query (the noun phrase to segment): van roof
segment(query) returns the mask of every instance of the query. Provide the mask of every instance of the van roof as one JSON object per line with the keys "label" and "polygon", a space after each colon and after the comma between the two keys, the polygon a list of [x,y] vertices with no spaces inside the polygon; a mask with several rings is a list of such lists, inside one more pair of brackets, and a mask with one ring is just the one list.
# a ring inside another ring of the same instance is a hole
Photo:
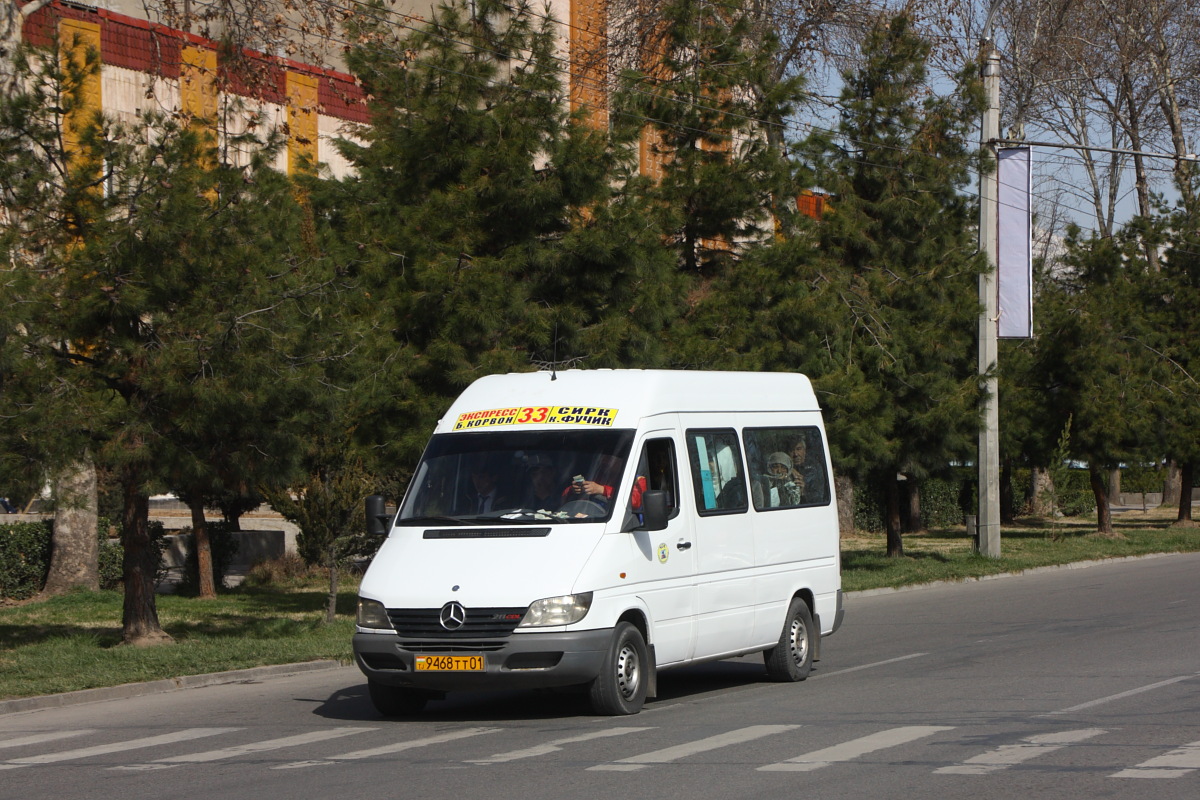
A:
{"label": "van roof", "polygon": [[658,414],[686,412],[739,412],[816,411],[820,409],[808,377],[800,373],[734,372],[682,370],[619,370],[568,370],[492,375],[478,379],[459,396],[439,423],[438,432],[475,429],[514,424],[578,424],[608,427],[635,427],[639,418]]}

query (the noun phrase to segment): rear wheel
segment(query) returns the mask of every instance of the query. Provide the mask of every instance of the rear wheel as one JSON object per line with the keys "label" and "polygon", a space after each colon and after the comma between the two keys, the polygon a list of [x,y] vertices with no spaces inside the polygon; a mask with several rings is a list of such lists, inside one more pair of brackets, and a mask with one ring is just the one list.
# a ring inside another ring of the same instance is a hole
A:
{"label": "rear wheel", "polygon": [[815,633],[810,608],[802,599],[794,598],[790,604],[779,642],[776,646],[764,652],[764,659],[768,678],[773,681],[782,682],[802,681],[808,677],[811,671]]}
{"label": "rear wheel", "polygon": [[607,716],[630,715],[638,713],[644,704],[648,687],[649,668],[648,651],[644,638],[637,627],[628,622],[620,622],[616,627],[600,673],[590,686],[591,702],[595,713]]}
{"label": "rear wheel", "polygon": [[404,687],[391,686],[368,680],[368,687],[370,698],[377,711],[384,716],[391,717],[405,716],[417,713],[423,709],[429,699],[429,694],[421,690]]}

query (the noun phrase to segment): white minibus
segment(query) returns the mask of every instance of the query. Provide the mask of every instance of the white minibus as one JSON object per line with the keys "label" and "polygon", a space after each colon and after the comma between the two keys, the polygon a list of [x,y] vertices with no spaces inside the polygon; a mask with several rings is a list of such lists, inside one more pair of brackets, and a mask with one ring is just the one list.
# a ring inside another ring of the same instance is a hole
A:
{"label": "white minibus", "polygon": [[571,370],[488,376],[468,386],[439,422],[394,516],[386,514],[379,495],[367,499],[368,529],[385,539],[362,579],[353,647],[376,709],[386,717],[410,714],[449,691],[535,687],[584,687],[598,715],[636,714],[655,693],[660,670],[762,651],[769,680],[803,681],[820,653],[821,637],[836,632],[843,618],[837,513],[825,429],[811,382],[801,374],[646,370]]}

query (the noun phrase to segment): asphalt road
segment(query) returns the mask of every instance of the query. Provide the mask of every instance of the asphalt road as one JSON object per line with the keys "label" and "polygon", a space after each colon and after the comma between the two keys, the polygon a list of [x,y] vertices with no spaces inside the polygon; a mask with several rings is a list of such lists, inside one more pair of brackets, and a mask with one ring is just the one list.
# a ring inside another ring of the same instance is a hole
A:
{"label": "asphalt road", "polygon": [[583,698],[545,693],[454,694],[411,721],[384,721],[371,709],[360,673],[351,668],[0,716],[0,798],[250,798],[264,800],[328,797],[448,800],[631,797],[660,798],[795,797],[826,798],[1200,797],[1200,554],[1168,556],[910,591],[850,597],[844,628],[824,643],[823,659],[808,682],[786,685],[762,683],[761,659],[748,657],[661,674],[660,696],[633,718],[592,717]]}

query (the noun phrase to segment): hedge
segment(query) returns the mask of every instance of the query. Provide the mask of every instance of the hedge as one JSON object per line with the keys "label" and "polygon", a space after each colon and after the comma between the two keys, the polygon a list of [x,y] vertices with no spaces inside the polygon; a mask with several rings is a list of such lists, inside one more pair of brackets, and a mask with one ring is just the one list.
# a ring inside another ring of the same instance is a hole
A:
{"label": "hedge", "polygon": [[[49,569],[52,549],[53,520],[0,524],[0,599],[19,600],[34,596],[43,589]],[[99,522],[97,534],[99,541],[98,566],[100,589],[113,589],[120,586],[123,576],[123,548],[118,540],[110,540],[107,534],[109,527],[108,521],[102,518]],[[149,522],[151,538],[161,549],[164,545],[164,530],[161,522],[153,520]]]}
{"label": "hedge", "polygon": [[13,599],[25,599],[38,593],[44,585],[50,565],[52,522],[48,520],[37,522],[19,522],[0,525],[0,598]]}
{"label": "hedge", "polygon": [[[929,529],[946,528],[963,525],[965,516],[977,514],[976,477],[973,470],[963,469],[948,478],[931,478],[921,483],[921,511],[924,525]],[[1078,516],[1094,513],[1096,508],[1094,495],[1090,486],[1088,473],[1084,470],[1070,469],[1060,476],[1060,486],[1056,487],[1058,508],[1065,516]],[[885,507],[882,499],[872,486],[860,485],[855,487],[854,506],[855,528],[860,531],[878,533],[885,530]],[[1030,469],[1013,470],[1011,485],[1014,507],[1018,515],[1026,513],[1029,506]]]}

